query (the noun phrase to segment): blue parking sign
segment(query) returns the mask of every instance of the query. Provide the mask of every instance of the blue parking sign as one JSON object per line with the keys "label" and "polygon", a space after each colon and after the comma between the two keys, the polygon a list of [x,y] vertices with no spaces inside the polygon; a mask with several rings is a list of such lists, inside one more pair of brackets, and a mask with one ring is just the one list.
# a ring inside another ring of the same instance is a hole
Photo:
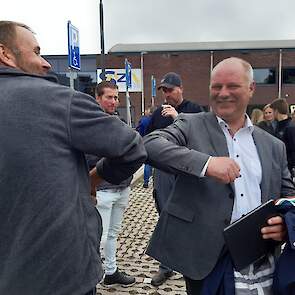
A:
{"label": "blue parking sign", "polygon": [[126,58],[125,60],[125,69],[126,85],[126,89],[131,88],[132,86],[132,71],[131,73],[132,68],[131,63],[130,64]]}
{"label": "blue parking sign", "polygon": [[74,69],[79,70],[81,69],[80,62],[80,56],[79,37],[79,32],[77,28],[72,25],[70,21],[68,21],[68,63],[69,67]]}

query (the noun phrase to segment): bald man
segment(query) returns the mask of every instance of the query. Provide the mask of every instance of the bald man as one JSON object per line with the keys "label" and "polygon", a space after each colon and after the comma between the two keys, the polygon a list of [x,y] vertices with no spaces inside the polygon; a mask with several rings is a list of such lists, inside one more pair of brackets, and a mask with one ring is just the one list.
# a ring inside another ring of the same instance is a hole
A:
{"label": "bald man", "polygon": [[[147,253],[162,263],[184,275],[188,294],[221,294],[213,290],[224,290],[226,278],[221,269],[229,255],[224,248],[223,228],[271,198],[294,195],[295,191],[287,166],[285,148],[283,143],[259,128],[254,127],[245,112],[254,92],[253,69],[249,63],[239,58],[228,58],[216,65],[211,74],[210,89],[210,105],[213,112],[196,114],[180,114],[172,125],[162,130],[152,132],[145,139],[145,144],[148,154],[148,162],[153,166],[176,175],[175,184],[150,241]],[[280,241],[285,240],[285,227],[281,216],[276,216],[268,220],[268,226],[261,229],[262,238]],[[265,295],[271,288],[273,260],[270,256],[261,264],[269,270],[269,277],[263,278]],[[240,276],[249,276],[250,265]],[[239,276],[232,273],[232,279],[239,283]],[[238,293],[239,284],[235,284],[236,294],[253,294],[251,293]]]}

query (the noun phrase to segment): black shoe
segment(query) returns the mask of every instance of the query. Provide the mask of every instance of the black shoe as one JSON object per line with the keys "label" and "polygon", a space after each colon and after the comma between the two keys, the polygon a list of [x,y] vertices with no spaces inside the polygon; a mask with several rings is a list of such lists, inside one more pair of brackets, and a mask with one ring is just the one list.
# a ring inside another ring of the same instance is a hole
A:
{"label": "black shoe", "polygon": [[135,277],[127,275],[126,273],[122,272],[121,272],[117,269],[115,273],[111,275],[105,275],[104,279],[102,283],[104,286],[109,287],[113,286],[114,285],[120,285],[123,287],[128,287],[134,285],[136,281],[135,278]]}
{"label": "black shoe", "polygon": [[161,270],[159,270],[153,277],[151,281],[151,284],[156,287],[160,286],[161,285],[169,278],[174,274],[173,271]]}
{"label": "black shoe", "polygon": [[144,183],[143,186],[143,188],[148,188],[148,183]]}

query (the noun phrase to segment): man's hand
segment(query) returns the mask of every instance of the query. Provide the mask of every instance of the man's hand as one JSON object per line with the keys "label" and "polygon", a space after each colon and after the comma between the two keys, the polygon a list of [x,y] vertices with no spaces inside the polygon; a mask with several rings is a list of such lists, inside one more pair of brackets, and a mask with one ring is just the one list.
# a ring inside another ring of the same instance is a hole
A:
{"label": "man's hand", "polygon": [[276,241],[284,241],[286,237],[286,227],[283,218],[280,216],[276,216],[271,218],[267,220],[268,226],[262,228],[261,231],[263,239],[272,239]]}
{"label": "man's hand", "polygon": [[94,201],[95,199],[95,205],[96,203],[96,188],[103,180],[98,174],[97,176],[96,167],[92,169],[89,174],[91,187],[91,196]]}
{"label": "man's hand", "polygon": [[162,105],[163,108],[161,112],[161,115],[165,117],[171,116],[174,120],[177,117],[178,113],[173,106],[169,105]]}
{"label": "man's hand", "polygon": [[236,178],[240,177],[240,168],[238,164],[235,161],[228,157],[212,157],[209,161],[207,169],[205,175],[209,177],[212,177],[221,182],[227,184],[233,182]]}

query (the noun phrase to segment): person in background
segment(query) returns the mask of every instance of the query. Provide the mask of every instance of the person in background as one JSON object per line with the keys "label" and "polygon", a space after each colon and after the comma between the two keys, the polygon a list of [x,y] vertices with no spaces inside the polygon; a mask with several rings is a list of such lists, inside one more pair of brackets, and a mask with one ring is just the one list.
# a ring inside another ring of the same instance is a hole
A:
{"label": "person in background", "polygon": [[[101,182],[96,188],[96,207],[102,218],[103,229],[101,241],[101,248],[104,255],[104,260],[105,276],[102,284],[107,287],[109,287],[118,284],[124,287],[132,286],[136,282],[135,277],[129,275],[119,270],[117,266],[116,256],[117,246],[117,239],[120,232],[124,212],[127,208],[130,194],[131,191],[130,184],[132,180],[132,176],[131,176],[118,184],[113,184],[106,181]],[[118,95],[118,87],[112,81],[101,81],[96,88],[96,100],[105,113],[117,117],[116,112],[118,105],[119,98]],[[94,155],[87,155],[86,157],[90,171],[95,167],[100,158]],[[122,121],[121,125],[126,125]]]}
{"label": "person in background", "polygon": [[279,98],[274,100],[273,100],[270,106],[273,110],[274,116],[274,118],[277,122],[277,124],[275,132],[275,136],[282,140],[283,140],[284,133],[286,128],[290,123],[291,122],[291,118],[289,115],[289,106],[286,99],[284,98]]}
{"label": "person in background", "polygon": [[0,165],[1,169],[0,194],[0,294],[19,295],[62,295],[66,294],[89,295],[96,295],[96,285],[103,276],[101,260],[97,250],[102,229],[101,219],[90,198],[90,184],[85,153],[94,154],[104,158],[97,164],[95,174],[106,180],[119,183],[134,173],[145,161],[146,153],[140,136],[118,119],[108,115],[101,110],[93,97],[58,84],[56,79],[47,75],[50,65],[40,54],[40,47],[32,31],[27,25],[10,21],[0,21],[0,124],[1,128],[0,145]]}
{"label": "person in background", "polygon": [[[147,108],[144,112],[144,114],[141,118],[136,129],[140,134],[142,137],[146,134],[148,126],[150,122],[151,118],[151,108]],[[145,164],[144,167],[144,179],[143,188],[148,188],[149,182],[150,177],[152,173],[152,168],[149,164]]]}
{"label": "person in background", "polygon": [[261,128],[272,135],[275,135],[275,131],[277,122],[274,118],[274,114],[273,110],[270,106],[270,104],[268,104],[263,107],[263,121],[259,122],[258,125]]}
{"label": "person in background", "polygon": [[[199,105],[183,98],[183,87],[181,77],[176,73],[170,72],[165,74],[160,83],[158,90],[161,90],[164,98],[164,104],[156,109],[152,114],[150,123],[147,129],[147,134],[155,130],[161,129],[171,125],[180,113],[196,113],[204,111]],[[156,169],[154,170],[154,188],[153,193],[157,210],[160,215],[170,194],[175,182],[175,175]],[[164,283],[167,279],[173,275],[173,271],[163,264],[160,264],[158,272],[153,277],[151,283],[154,286],[158,286]]]}
{"label": "person in background", "polygon": [[254,108],[251,113],[251,120],[252,124],[257,125],[261,122],[263,121],[263,113],[260,109],[256,108]]}
{"label": "person in background", "polygon": [[286,99],[280,98],[275,100],[271,103],[271,107],[274,111],[274,116],[277,121],[276,136],[280,139],[285,143],[287,153],[288,167],[291,173],[294,174],[295,166],[295,124],[289,115],[289,105]]}

